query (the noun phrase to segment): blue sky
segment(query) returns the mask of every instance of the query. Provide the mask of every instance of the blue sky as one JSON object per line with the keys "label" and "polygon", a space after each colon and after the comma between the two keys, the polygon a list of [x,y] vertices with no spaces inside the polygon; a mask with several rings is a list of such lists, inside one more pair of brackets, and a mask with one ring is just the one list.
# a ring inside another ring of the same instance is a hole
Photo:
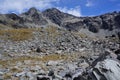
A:
{"label": "blue sky", "polygon": [[36,7],[38,9],[42,11],[48,8],[50,8],[54,7],[66,13],[72,14],[76,16],[94,16],[102,14],[109,12],[118,11],[120,11],[120,0],[0,0],[0,13],[19,13],[19,14],[26,11],[30,8],[32,7]]}

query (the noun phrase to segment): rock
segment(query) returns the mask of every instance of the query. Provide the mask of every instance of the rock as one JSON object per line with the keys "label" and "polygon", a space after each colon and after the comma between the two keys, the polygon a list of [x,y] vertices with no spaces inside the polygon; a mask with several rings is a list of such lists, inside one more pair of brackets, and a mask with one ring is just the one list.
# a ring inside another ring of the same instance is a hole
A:
{"label": "rock", "polygon": [[36,50],[36,52],[41,53],[39,52],[46,53],[46,50],[42,48],[38,47]]}
{"label": "rock", "polygon": [[48,61],[46,65],[49,66],[55,66],[59,64],[59,62],[58,61],[54,61],[50,60],[51,61]]}
{"label": "rock", "polygon": [[116,55],[120,54],[120,49],[117,49],[115,52]]}
{"label": "rock", "polygon": [[16,77],[25,76],[26,72],[19,72],[21,73],[16,73],[15,75]]}
{"label": "rock", "polygon": [[78,66],[74,63],[70,64],[72,63],[66,63],[66,65],[67,69],[71,70],[75,70],[77,67]]}
{"label": "rock", "polygon": [[67,78],[71,78],[72,80],[72,72],[68,72],[70,73],[66,73],[64,77]]}
{"label": "rock", "polygon": [[29,80],[34,80],[35,77],[34,76],[31,72],[27,72],[25,75],[25,77],[29,78]]}
{"label": "rock", "polygon": [[1,72],[0,73],[0,80],[5,80],[3,78],[3,74],[5,73]]}
{"label": "rock", "polygon": [[49,76],[37,76],[37,80],[51,80]]}
{"label": "rock", "polygon": [[63,77],[59,75],[55,74],[55,79],[62,80],[63,80]]}
{"label": "rock", "polygon": [[9,69],[0,69],[0,73],[3,74],[7,73],[11,70]]}
{"label": "rock", "polygon": [[73,80],[76,79],[83,79],[84,76],[82,75],[84,71],[83,69],[79,69],[77,70],[76,70],[72,76],[72,78]]}
{"label": "rock", "polygon": [[54,53],[58,54],[61,54],[62,52],[62,50],[59,50]]}
{"label": "rock", "polygon": [[116,59],[117,57],[118,56],[113,53],[109,51],[105,51],[105,53],[99,55],[99,56],[94,62],[93,60],[92,66],[94,66],[100,61],[102,61],[108,58]]}
{"label": "rock", "polygon": [[38,73],[38,75],[46,75],[46,72],[45,71],[41,69]]}
{"label": "rock", "polygon": [[77,77],[76,77],[72,80],[87,80],[82,77],[84,76],[79,76]]}
{"label": "rock", "polygon": [[33,71],[38,72],[42,70],[41,67],[36,65],[37,66],[32,66],[30,70]]}
{"label": "rock", "polygon": [[116,56],[117,54],[117,59],[120,60],[120,49],[117,49],[115,52]]}
{"label": "rock", "polygon": [[52,69],[50,72],[49,70],[48,76],[54,76],[54,71]]}
{"label": "rock", "polygon": [[88,66],[89,68],[89,65],[84,59],[83,62],[79,62],[78,65],[78,67],[80,67],[85,70]]}
{"label": "rock", "polygon": [[105,59],[105,60],[98,62],[93,69],[92,72],[94,75],[94,77],[92,76],[93,79],[96,78],[96,80],[119,80],[120,78],[119,74],[120,76],[120,63],[118,61],[110,59]]}
{"label": "rock", "polygon": [[117,33],[119,34],[117,34],[120,41],[120,32]]}
{"label": "rock", "polygon": [[41,51],[42,50],[38,47],[36,50],[36,52],[40,53]]}

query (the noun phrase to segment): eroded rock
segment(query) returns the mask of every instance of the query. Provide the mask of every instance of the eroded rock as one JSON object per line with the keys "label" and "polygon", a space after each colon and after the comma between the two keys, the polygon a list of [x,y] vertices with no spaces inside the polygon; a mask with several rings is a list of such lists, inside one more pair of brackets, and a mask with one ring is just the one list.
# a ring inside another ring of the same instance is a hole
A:
{"label": "eroded rock", "polygon": [[119,74],[120,76],[120,64],[117,60],[109,59],[105,59],[105,60],[98,62],[93,69],[92,74],[93,72],[94,76],[92,76],[94,80],[96,77],[96,80],[119,80],[120,78]]}

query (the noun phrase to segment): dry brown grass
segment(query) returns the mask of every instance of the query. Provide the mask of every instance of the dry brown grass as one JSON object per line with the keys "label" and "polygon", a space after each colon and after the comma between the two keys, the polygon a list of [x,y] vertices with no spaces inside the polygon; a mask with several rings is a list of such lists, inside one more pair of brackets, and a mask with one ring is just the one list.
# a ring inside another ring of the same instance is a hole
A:
{"label": "dry brown grass", "polygon": [[14,67],[9,70],[12,72],[20,72],[23,71],[17,68]]}
{"label": "dry brown grass", "polygon": [[4,78],[5,80],[10,79],[11,79],[12,74],[8,73],[6,73],[5,75],[4,73]]}
{"label": "dry brown grass", "polygon": [[12,29],[8,30],[0,30],[0,36],[4,37],[4,39],[16,41],[20,41],[27,40],[33,37],[32,32],[34,31],[31,29]]}
{"label": "dry brown grass", "polygon": [[51,26],[45,28],[46,33],[48,33],[49,40],[50,39],[52,40],[50,41],[55,41],[55,38],[59,36],[60,32],[58,32],[57,28],[58,30],[58,28],[51,25]]}
{"label": "dry brown grass", "polygon": [[76,36],[82,38],[86,38],[88,36],[86,34],[78,32],[71,32]]}
{"label": "dry brown grass", "polygon": [[[8,67],[10,64],[11,66],[14,65],[19,62],[24,62],[25,60],[29,60],[33,63],[37,61],[48,62],[50,60],[56,61],[57,60],[62,60],[69,61],[78,59],[81,55],[79,53],[75,53],[73,54],[51,54],[43,56],[39,56],[29,57],[25,56],[27,57],[22,57],[14,58],[7,60],[0,60],[0,64],[4,67]],[[13,71],[17,70],[15,69],[11,70]],[[30,64],[33,65],[35,64]]]}

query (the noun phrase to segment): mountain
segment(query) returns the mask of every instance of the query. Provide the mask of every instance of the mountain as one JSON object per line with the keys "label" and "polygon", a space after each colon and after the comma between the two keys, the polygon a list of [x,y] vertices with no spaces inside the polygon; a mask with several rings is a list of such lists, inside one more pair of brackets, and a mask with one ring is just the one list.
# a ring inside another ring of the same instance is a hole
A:
{"label": "mountain", "polygon": [[116,12],[108,13],[102,15],[91,17],[78,17],[62,12],[55,8],[48,9],[42,12],[33,7],[34,8],[30,8],[27,12],[17,15],[13,13],[9,14],[0,14],[0,24],[4,29],[4,26],[8,26],[14,28],[32,28],[45,27],[51,24],[54,24],[60,26],[58,27],[63,27],[63,28],[68,30],[71,31],[76,31],[84,33],[87,35],[92,36],[99,36],[103,37],[118,35],[119,37],[120,31],[120,12]]}

